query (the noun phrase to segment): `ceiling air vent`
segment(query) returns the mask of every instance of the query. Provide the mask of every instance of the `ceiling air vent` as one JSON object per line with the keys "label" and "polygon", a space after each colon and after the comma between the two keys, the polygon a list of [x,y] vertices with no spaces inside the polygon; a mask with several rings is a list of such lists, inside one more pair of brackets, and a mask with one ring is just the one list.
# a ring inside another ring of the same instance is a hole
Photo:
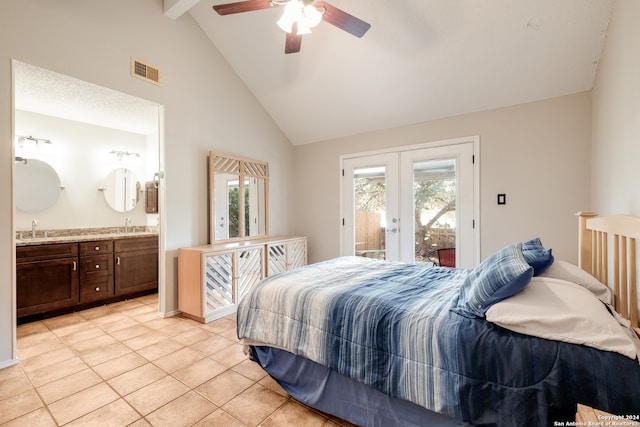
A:
{"label": "ceiling air vent", "polygon": [[161,72],[158,68],[151,65],[145,63],[137,59],[132,57],[131,60],[131,75],[133,76],[155,84],[160,85],[161,76]]}

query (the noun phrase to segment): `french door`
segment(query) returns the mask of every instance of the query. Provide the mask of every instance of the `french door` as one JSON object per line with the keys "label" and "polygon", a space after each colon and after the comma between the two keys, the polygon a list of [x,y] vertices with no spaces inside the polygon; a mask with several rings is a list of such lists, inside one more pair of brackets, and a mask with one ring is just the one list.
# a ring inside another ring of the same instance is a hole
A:
{"label": "french door", "polygon": [[[400,151],[343,157],[342,162],[343,167],[342,188],[342,217],[341,254],[409,262],[432,262],[436,264],[470,268],[477,263],[479,230],[475,229],[477,212],[477,170],[475,162],[476,141],[468,140],[461,142],[410,148]],[[452,254],[452,260],[445,262],[444,253]]]}

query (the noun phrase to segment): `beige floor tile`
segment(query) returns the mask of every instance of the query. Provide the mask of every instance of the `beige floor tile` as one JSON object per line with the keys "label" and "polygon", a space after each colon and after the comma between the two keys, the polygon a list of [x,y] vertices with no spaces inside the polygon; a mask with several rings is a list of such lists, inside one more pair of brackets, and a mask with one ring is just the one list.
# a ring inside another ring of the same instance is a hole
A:
{"label": "beige floor tile", "polygon": [[131,318],[141,323],[143,323],[159,318],[159,314],[155,311],[151,312],[139,314],[135,316],[132,316]]}
{"label": "beige floor tile", "polygon": [[196,391],[200,393],[212,402],[218,406],[221,406],[252,386],[255,383],[244,376],[229,370],[224,372],[198,387]]}
{"label": "beige floor tile", "polygon": [[96,385],[48,405],[51,412],[57,422],[62,425],[81,417],[118,399],[118,395],[105,383],[100,383]]}
{"label": "beige floor tile", "polygon": [[185,347],[180,343],[168,338],[159,342],[143,348],[137,351],[137,353],[145,358],[150,361],[153,361],[162,357],[166,356],[179,350]]}
{"label": "beige floor tile", "polygon": [[154,426],[181,427],[188,427],[199,421],[215,411],[217,407],[194,391],[190,391],[185,394],[170,402],[157,410],[146,416],[146,419]]}
{"label": "beige floor tile", "polygon": [[323,427],[328,420],[327,418],[292,400],[289,400],[274,412],[264,421],[259,425],[262,427],[297,427],[301,426],[308,427]]}
{"label": "beige floor tile", "polygon": [[114,331],[109,332],[111,336],[120,341],[125,341],[142,335],[151,333],[152,330],[134,321],[134,322],[131,326],[121,329]]}
{"label": "beige floor tile", "polygon": [[125,399],[139,412],[144,415],[148,414],[163,406],[187,392],[189,388],[171,376],[167,376],[126,396]]}
{"label": "beige floor tile", "polygon": [[84,355],[82,354],[92,352],[98,349],[103,348],[110,345],[119,342],[111,336],[107,335],[103,335],[91,339],[76,343],[68,345],[75,350],[79,355]]}
{"label": "beige floor tile", "polygon": [[105,309],[106,314],[99,316],[97,316],[91,320],[92,323],[105,330],[109,326],[125,320],[130,321],[132,320],[129,317],[119,312],[113,311],[107,307]]}
{"label": "beige floor tile", "polygon": [[145,305],[135,300],[137,299],[133,299],[131,300],[127,300],[118,302],[111,304],[110,305],[110,309],[113,311],[121,312],[121,313]]}
{"label": "beige floor tile", "polygon": [[26,360],[20,362],[24,370],[28,373],[46,367],[52,366],[69,359],[76,357],[75,353],[67,347],[62,347],[62,348],[32,357]]}
{"label": "beige floor tile", "polygon": [[13,376],[9,378],[0,381],[0,401],[32,389],[31,383],[25,374],[20,371],[20,375]]}
{"label": "beige floor tile", "polygon": [[1,425],[4,427],[56,427],[57,425],[53,419],[49,412],[46,408],[43,407],[28,413],[24,415]]}
{"label": "beige floor tile", "polygon": [[48,328],[53,331],[71,325],[84,322],[85,320],[80,316],[75,313],[71,314],[63,315],[43,320],[42,319],[42,323]]}
{"label": "beige floor tile", "polygon": [[188,346],[211,337],[215,335],[214,334],[203,329],[199,328],[195,328],[191,330],[179,335],[173,336],[172,339],[185,345]]}
{"label": "beige floor tile", "polygon": [[104,324],[98,324],[96,325],[106,332],[111,334],[121,330],[127,328],[139,325],[139,323],[135,320],[119,313],[115,313],[113,314],[121,317],[117,320]]}
{"label": "beige floor tile", "polygon": [[28,334],[22,337],[18,336],[17,341],[19,349],[23,351],[33,346],[41,345],[48,342],[61,342],[59,337],[45,327],[45,330]]}
{"label": "beige floor tile", "polygon": [[92,321],[97,318],[103,318],[108,315],[111,311],[108,305],[104,305],[91,308],[87,309],[77,312],[83,319]]}
{"label": "beige floor tile", "polygon": [[125,345],[135,351],[140,349],[157,343],[162,341],[167,338],[165,336],[154,331],[152,331],[129,339],[123,342]]}
{"label": "beige floor tile", "polygon": [[172,373],[172,376],[191,388],[194,388],[206,382],[225,371],[227,368],[209,358],[204,358]]}
{"label": "beige floor tile", "polygon": [[[53,352],[53,351],[66,348],[66,344],[52,333],[49,333],[45,339],[39,343],[28,346],[25,346],[23,342],[18,341],[18,346],[17,355],[19,360],[24,361],[34,357]],[[30,338],[34,337],[34,335],[27,337]],[[37,334],[42,336],[45,334]]]}
{"label": "beige floor tile", "polygon": [[248,356],[243,353],[242,346],[241,344],[234,344],[232,345],[212,354],[210,357],[215,360],[224,365],[230,368],[246,360],[247,360]]}
{"label": "beige floor tile", "polygon": [[35,322],[27,323],[26,324],[18,325],[16,329],[16,335],[18,339],[23,338],[29,335],[45,332],[49,332],[48,328],[40,321]]}
{"label": "beige floor tile", "polygon": [[[168,323],[160,328],[157,329],[158,332],[168,337],[174,337],[189,333],[195,331],[195,332],[202,331],[200,327],[192,325],[192,324],[183,320],[179,320],[172,323]],[[144,323],[144,325],[149,326],[149,324],[155,324],[156,320]],[[170,319],[158,319],[163,323]],[[173,319],[181,319],[177,317],[172,318]]]}
{"label": "beige floor tile", "polygon": [[[174,317],[162,318],[157,316],[149,321],[143,323],[147,328],[155,330],[159,330],[171,327],[180,324],[180,320],[178,317]],[[162,331],[160,332],[164,334],[166,332]],[[158,311],[154,310],[154,314]]]}
{"label": "beige floor tile", "polygon": [[234,344],[232,341],[226,339],[219,335],[215,334],[210,337],[206,339],[193,344],[188,347],[205,354],[210,355],[216,353]]}
{"label": "beige floor tile", "polygon": [[95,366],[92,368],[105,380],[110,379],[139,367],[148,363],[148,360],[134,352],[132,352]]}
{"label": "beige floor tile", "polygon": [[167,374],[159,368],[150,363],[146,364],[126,372],[107,381],[109,385],[115,389],[120,395],[125,396],[150,384],[166,376]]}
{"label": "beige floor tile", "polygon": [[158,359],[153,362],[155,364],[166,372],[171,373],[188,366],[199,360],[203,359],[205,356],[204,354],[186,347],[179,350],[173,353]]}
{"label": "beige floor tile", "polygon": [[145,304],[141,304],[141,305],[135,307],[128,310],[122,311],[120,312],[123,314],[133,318],[134,317],[144,314],[151,313],[157,314],[158,311],[157,308],[150,307],[150,306]]}
{"label": "beige floor tile", "polygon": [[151,427],[151,425],[148,421],[143,418],[127,426],[128,427]]}
{"label": "beige floor tile", "polygon": [[257,426],[283,404],[288,399],[258,384],[255,384],[247,390],[225,404],[221,408],[239,420],[250,426]]}
{"label": "beige floor tile", "polygon": [[290,396],[272,377],[267,375],[258,382],[258,383],[271,390],[285,397],[289,397]]}
{"label": "beige floor tile", "polygon": [[122,356],[132,352],[133,351],[122,343],[117,342],[100,348],[97,348],[92,351],[82,354],[81,357],[88,365],[95,366]]}
{"label": "beige floor tile", "polygon": [[237,329],[235,328],[231,328],[217,334],[235,343],[239,343],[239,339],[237,335]]}
{"label": "beige floor tile", "polygon": [[31,389],[15,395],[1,401],[0,402],[0,424],[22,416],[44,406],[42,402],[36,393],[35,390]]}
{"label": "beige floor tile", "polygon": [[247,425],[236,419],[224,411],[219,409],[201,421],[195,424],[194,427],[247,427]]}
{"label": "beige floor tile", "polygon": [[71,344],[77,343],[99,337],[106,333],[101,329],[92,324],[86,323],[82,329],[78,331],[67,335],[61,336],[62,341],[66,343]]}
{"label": "beige floor tile", "polygon": [[66,425],[65,427],[80,426],[118,427],[127,426],[134,422],[141,419],[140,414],[133,409],[124,399],[118,399]]}
{"label": "beige floor tile", "polygon": [[149,305],[153,305],[153,306],[157,307],[158,303],[158,293],[153,293],[155,294],[151,294],[137,298],[138,302]]}
{"label": "beige floor tile", "polygon": [[66,323],[62,326],[55,328],[51,328],[51,331],[57,335],[57,336],[62,337],[82,331],[93,325],[87,320],[80,316],[73,316],[74,322],[66,324]]}
{"label": "beige floor tile", "polygon": [[35,387],[39,387],[43,385],[88,368],[89,366],[85,363],[78,356],[74,356],[66,360],[56,363],[54,368],[46,366],[26,373]]}
{"label": "beige floor tile", "polygon": [[100,383],[102,380],[92,369],[87,369],[79,372],[49,383],[37,389],[38,393],[45,403],[49,404]]}
{"label": "beige floor tile", "polygon": [[268,375],[262,368],[259,364],[249,359],[247,359],[242,362],[236,365],[231,369],[238,373],[256,382]]}
{"label": "beige floor tile", "polygon": [[3,381],[25,375],[24,372],[21,367],[19,363],[14,365],[0,369],[0,382]]}
{"label": "beige floor tile", "polygon": [[201,326],[202,328],[214,333],[221,333],[227,330],[235,330],[237,325],[235,321],[230,320],[226,318],[222,318],[208,323]]}

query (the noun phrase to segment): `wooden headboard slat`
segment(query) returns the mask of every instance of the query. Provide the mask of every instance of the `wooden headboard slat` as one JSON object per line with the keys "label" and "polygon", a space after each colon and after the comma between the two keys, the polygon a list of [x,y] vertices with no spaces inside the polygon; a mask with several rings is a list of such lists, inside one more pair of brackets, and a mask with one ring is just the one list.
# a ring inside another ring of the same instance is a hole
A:
{"label": "wooden headboard slat", "polygon": [[[636,239],[640,238],[640,218],[628,215],[616,215],[597,218],[595,212],[579,212],[579,252],[578,263],[581,268],[591,274],[604,284],[611,288],[614,294],[614,309],[630,321],[632,326],[640,333],[638,326],[638,319],[637,260]],[[610,261],[608,248],[610,240],[613,247],[612,259]]]}

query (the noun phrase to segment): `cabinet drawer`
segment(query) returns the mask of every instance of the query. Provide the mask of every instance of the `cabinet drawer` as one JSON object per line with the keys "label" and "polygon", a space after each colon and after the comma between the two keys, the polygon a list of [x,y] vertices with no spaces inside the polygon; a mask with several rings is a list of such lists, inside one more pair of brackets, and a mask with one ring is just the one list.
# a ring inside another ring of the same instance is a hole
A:
{"label": "cabinet drawer", "polygon": [[71,243],[69,244],[56,244],[28,246],[21,246],[16,248],[16,262],[20,263],[23,262],[27,262],[43,260],[76,257],[78,254],[78,243]]}
{"label": "cabinet drawer", "polygon": [[113,252],[113,240],[106,240],[102,241],[83,242],[79,243],[79,248],[80,256],[83,256],[99,254],[109,253]]}
{"label": "cabinet drawer", "polygon": [[96,277],[89,279],[84,279],[80,281],[80,303],[83,303],[108,298],[113,296],[113,276],[105,276],[101,277]]}
{"label": "cabinet drawer", "polygon": [[80,258],[80,279],[112,275],[113,273],[113,255],[95,255],[97,256],[83,257]]}
{"label": "cabinet drawer", "polygon": [[158,236],[150,236],[152,237],[130,238],[126,238],[115,240],[114,245],[114,252],[123,252],[145,250],[158,248]]}

